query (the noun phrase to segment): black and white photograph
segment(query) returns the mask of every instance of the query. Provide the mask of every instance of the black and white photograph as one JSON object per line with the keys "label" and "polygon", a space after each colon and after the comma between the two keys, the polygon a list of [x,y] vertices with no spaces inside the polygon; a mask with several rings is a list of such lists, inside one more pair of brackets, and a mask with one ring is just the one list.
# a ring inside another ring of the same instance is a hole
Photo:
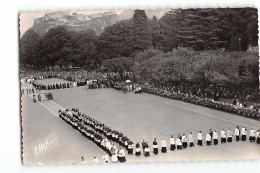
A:
{"label": "black and white photograph", "polygon": [[162,8],[99,10],[74,10],[19,11],[19,24],[19,77],[21,133],[21,157],[23,165],[49,165],[116,164],[158,162],[179,162],[249,160],[260,159],[260,107],[259,82],[258,9],[254,7],[236,7],[222,8]]}

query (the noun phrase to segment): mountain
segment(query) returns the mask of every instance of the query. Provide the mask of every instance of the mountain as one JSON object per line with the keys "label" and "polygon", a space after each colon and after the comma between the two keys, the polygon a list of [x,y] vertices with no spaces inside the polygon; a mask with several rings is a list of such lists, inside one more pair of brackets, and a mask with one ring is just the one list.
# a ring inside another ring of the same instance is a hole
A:
{"label": "mountain", "polygon": [[[97,35],[101,34],[107,26],[110,26],[121,20],[126,20],[132,18],[134,13],[134,10],[122,10],[122,12],[118,13],[116,11],[104,12],[100,12],[89,14],[79,14],[76,12],[55,12],[47,13],[42,17],[34,20],[34,24],[31,29],[35,31],[37,33],[41,35],[45,33],[51,28],[59,26],[63,26],[68,29],[68,30],[77,32],[86,30],[91,29],[95,31]],[[155,9],[151,10],[146,10],[146,15],[147,13],[148,18],[152,18],[154,15],[158,18],[162,17],[163,16],[165,12],[169,11],[171,9],[164,9],[162,10],[158,9]]]}
{"label": "mountain", "polygon": [[[167,12],[171,10],[172,9],[148,9],[146,10],[145,11],[145,12],[148,18],[150,19],[154,18],[152,17],[155,16],[159,19],[160,18]],[[132,18],[134,14],[134,10],[125,10],[120,14],[118,16],[119,20],[126,20]]]}

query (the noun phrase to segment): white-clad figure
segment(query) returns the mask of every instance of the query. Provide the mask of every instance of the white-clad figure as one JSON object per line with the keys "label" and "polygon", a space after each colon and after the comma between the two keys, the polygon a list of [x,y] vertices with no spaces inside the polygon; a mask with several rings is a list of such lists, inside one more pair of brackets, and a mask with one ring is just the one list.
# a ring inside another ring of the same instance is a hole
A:
{"label": "white-clad figure", "polygon": [[104,163],[109,163],[109,157],[107,153],[104,153],[104,155],[102,157]]}
{"label": "white-clad figure", "polygon": [[180,135],[176,138],[176,142],[177,148],[178,150],[182,149],[182,147],[181,136]]}
{"label": "white-clad figure", "polygon": [[111,151],[112,157],[112,163],[117,163],[118,161],[117,150],[114,146]]}
{"label": "white-clad figure", "polygon": [[93,163],[99,163],[99,161],[96,157],[95,155],[94,158],[92,162]]}
{"label": "white-clad figure", "polygon": [[119,162],[123,163],[126,162],[125,153],[124,149],[123,148],[119,148],[119,150],[118,154],[119,152],[118,156],[119,158],[118,157]]}
{"label": "white-clad figure", "polygon": [[249,141],[251,142],[255,142],[255,138],[256,132],[253,128],[250,130],[250,134]]}
{"label": "white-clad figure", "polygon": [[171,135],[170,142],[170,150],[173,151],[176,149],[175,143],[175,139],[174,139],[173,135]]}
{"label": "white-clad figure", "polygon": [[214,145],[217,145],[218,143],[218,135],[216,129],[213,133],[213,139]]}
{"label": "white-clad figure", "polygon": [[190,132],[189,137],[189,146],[192,147],[194,146],[194,144],[192,132]]}
{"label": "white-clad figure", "polygon": [[233,133],[232,132],[230,129],[228,129],[227,134],[227,140],[228,142],[232,142]]}
{"label": "white-clad figure", "polygon": [[207,145],[211,145],[211,136],[208,132],[206,135],[206,143]]}
{"label": "white-clad figure", "polygon": [[187,139],[185,134],[183,134],[182,138],[181,142],[182,140],[182,146],[183,148],[187,148]]}
{"label": "white-clad figure", "polygon": [[202,146],[202,140],[203,138],[200,130],[197,137],[198,143],[199,144],[197,145]]}
{"label": "white-clad figure", "polygon": [[242,135],[241,139],[242,141],[246,141],[246,134],[247,132],[245,131],[247,131],[244,126],[241,130],[241,135]]}
{"label": "white-clad figure", "polygon": [[161,151],[162,153],[166,153],[167,151],[167,147],[166,149],[167,145],[167,144],[165,140],[164,141],[164,137],[161,142],[161,147],[162,147]]}
{"label": "white-clad figure", "polygon": [[235,133],[236,141],[239,141],[240,139],[240,132],[239,127],[238,125],[235,129]]}
{"label": "white-clad figure", "polygon": [[226,133],[223,128],[221,131],[221,141],[222,145],[224,143],[226,143]]}

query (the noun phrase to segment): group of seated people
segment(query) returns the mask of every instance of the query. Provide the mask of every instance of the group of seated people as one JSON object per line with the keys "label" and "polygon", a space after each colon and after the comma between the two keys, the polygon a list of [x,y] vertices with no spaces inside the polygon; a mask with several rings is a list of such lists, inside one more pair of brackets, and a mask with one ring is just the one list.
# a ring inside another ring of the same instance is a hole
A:
{"label": "group of seated people", "polygon": [[84,113],[81,113],[78,108],[72,108],[70,112],[67,108],[65,111],[59,110],[59,117],[67,123],[77,130],[84,136],[107,153],[108,155],[112,157],[112,162],[126,162],[124,149],[128,150],[128,154],[133,154],[133,142],[126,136],[122,133],[115,130],[113,130],[104,124],[89,116]]}
{"label": "group of seated people", "polygon": [[215,100],[205,98],[201,98],[195,95],[186,94],[179,92],[175,92],[171,90],[170,91],[168,90],[152,86],[153,85],[144,85],[143,87],[142,85],[143,91],[148,93],[153,94],[172,99],[179,100],[202,106],[209,107],[207,108],[215,109],[227,112],[254,119],[259,120],[260,120],[260,110],[259,108],[247,107],[239,106],[229,103],[222,102],[218,101],[213,101]]}

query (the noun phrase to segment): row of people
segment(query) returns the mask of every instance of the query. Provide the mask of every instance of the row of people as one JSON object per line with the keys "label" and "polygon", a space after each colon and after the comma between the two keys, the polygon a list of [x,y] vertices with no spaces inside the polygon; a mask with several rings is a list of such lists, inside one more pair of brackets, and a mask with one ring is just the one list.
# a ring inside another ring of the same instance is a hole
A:
{"label": "row of people", "polygon": [[259,110],[255,109],[249,107],[249,108],[242,107],[238,107],[232,104],[221,102],[216,101],[208,99],[202,98],[195,96],[186,95],[181,93],[176,93],[172,91],[169,91],[158,88],[151,86],[144,85],[142,88],[144,92],[151,94],[159,95],[159,96],[177,100],[179,100],[202,106],[209,107],[207,108],[215,109],[223,111],[230,113],[236,114],[242,116],[253,119],[260,120],[260,108]]}
{"label": "row of people", "polygon": [[[194,142],[194,138],[192,133],[191,131],[187,138],[185,134],[181,135],[179,134],[177,138],[175,139],[172,134],[169,141],[170,145],[169,150],[173,151],[176,149],[181,150],[179,149],[184,149],[188,147],[192,147],[195,146]],[[206,135],[205,137],[205,141],[207,146],[214,144],[214,145],[218,145],[219,141],[219,137],[217,131],[213,131],[210,129]],[[229,128],[226,133],[223,128],[220,132],[220,143],[223,144],[227,142],[232,142],[233,140],[233,132]],[[245,141],[247,140],[247,129],[244,127],[240,130],[239,126],[237,126],[234,131],[235,135],[235,140],[238,141],[240,140]],[[260,131],[255,132],[257,131],[255,129],[251,129],[249,133],[249,138],[248,138],[250,142],[255,142],[260,145]],[[143,140],[142,145],[143,153],[145,157],[151,156],[150,155],[150,147],[148,143],[148,141]],[[152,144],[153,152],[156,156],[159,152],[159,146],[157,141],[156,138],[155,138]],[[161,152],[163,153],[167,153],[167,143],[165,139],[163,138],[161,142]],[[203,146],[203,136],[201,132],[200,130],[197,136],[197,145],[199,146]],[[141,150],[139,142],[137,142],[135,146],[135,153],[136,157],[141,155]]]}
{"label": "row of people", "polygon": [[[113,130],[106,126],[104,124],[97,121],[93,118],[85,114],[81,114],[81,113],[78,108],[72,108],[71,112],[68,109],[64,111],[59,110],[59,117],[65,121],[67,123],[77,130],[84,136],[94,143],[103,150],[110,156],[112,157],[113,162],[125,162],[125,158],[124,147],[128,152],[129,154],[133,153],[133,142],[130,140],[125,136],[117,131]],[[117,143],[119,146],[118,148],[116,145]]]}
{"label": "row of people", "polygon": [[72,82],[67,82],[52,84],[46,84],[46,85],[38,83],[39,82],[33,82],[32,85],[38,90],[52,90],[59,89],[72,88],[73,86]]}

